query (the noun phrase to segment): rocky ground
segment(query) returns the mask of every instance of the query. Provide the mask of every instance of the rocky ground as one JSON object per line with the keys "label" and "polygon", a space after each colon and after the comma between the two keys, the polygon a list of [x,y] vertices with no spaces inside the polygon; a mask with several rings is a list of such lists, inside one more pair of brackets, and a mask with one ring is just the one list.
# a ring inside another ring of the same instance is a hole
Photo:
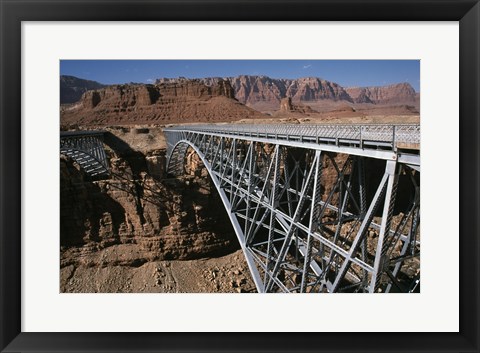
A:
{"label": "rocky ground", "polygon": [[241,293],[256,292],[255,286],[252,280],[241,249],[227,255],[213,258],[205,258],[196,260],[174,261],[149,261],[142,264],[133,262],[120,265],[111,265],[122,255],[131,251],[120,245],[114,245],[97,252],[96,256],[104,261],[102,265],[85,266],[72,264],[61,268],[60,288],[61,292],[74,293],[137,293],[141,292],[160,293]]}

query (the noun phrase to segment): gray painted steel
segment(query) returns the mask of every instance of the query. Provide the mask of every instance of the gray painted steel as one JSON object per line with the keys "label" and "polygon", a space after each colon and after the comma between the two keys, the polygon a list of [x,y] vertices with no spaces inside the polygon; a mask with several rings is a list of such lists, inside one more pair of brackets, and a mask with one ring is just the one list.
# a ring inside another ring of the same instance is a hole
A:
{"label": "gray painted steel", "polygon": [[108,176],[109,174],[109,168],[108,161],[103,144],[104,131],[74,131],[70,132],[60,132],[60,153],[71,158],[76,161],[87,174],[93,177]]}
{"label": "gray painted steel", "polygon": [[[164,129],[167,140],[167,171],[174,176],[184,174],[186,152],[190,147],[197,153],[207,169],[227,211],[259,292],[409,292],[415,287],[407,280],[414,275],[416,288],[418,274],[412,274],[412,261],[418,261],[420,254],[419,228],[420,216],[419,180],[420,160],[420,149],[406,150],[399,146],[420,147],[420,125],[192,125],[171,127]],[[396,203],[400,183],[403,190],[410,190],[412,200]]]}

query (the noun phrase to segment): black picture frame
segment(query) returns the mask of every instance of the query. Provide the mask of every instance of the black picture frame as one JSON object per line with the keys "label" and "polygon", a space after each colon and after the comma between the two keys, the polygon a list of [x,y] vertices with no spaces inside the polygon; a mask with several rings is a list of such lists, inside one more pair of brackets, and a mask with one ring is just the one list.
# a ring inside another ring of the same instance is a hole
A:
{"label": "black picture frame", "polygon": [[[402,352],[410,351],[479,352],[479,244],[478,239],[479,159],[480,7],[478,0],[363,0],[326,0],[258,0],[181,0],[100,1],[82,0],[71,1],[49,0],[0,0],[1,22],[0,51],[1,55],[0,134],[0,267],[0,349],[4,352],[233,352],[309,352],[325,351]],[[205,20],[214,21],[364,21],[459,21],[460,33],[460,134],[460,225],[451,225],[460,229],[460,333],[198,333],[21,333],[21,194],[21,21],[94,21],[157,21],[172,20],[195,21]]]}

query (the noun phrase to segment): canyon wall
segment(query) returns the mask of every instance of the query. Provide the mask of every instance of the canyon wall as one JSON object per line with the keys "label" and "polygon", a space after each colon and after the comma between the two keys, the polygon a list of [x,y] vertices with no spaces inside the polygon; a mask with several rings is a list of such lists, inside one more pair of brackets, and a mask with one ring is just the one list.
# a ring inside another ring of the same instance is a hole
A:
{"label": "canyon wall", "polygon": [[114,85],[99,89],[87,91],[82,96],[79,102],[70,107],[61,109],[61,122],[63,126],[78,124],[85,125],[108,126],[122,124],[160,124],[190,122],[209,122],[230,121],[248,118],[263,117],[262,114],[242,104],[235,99],[233,89],[228,81],[221,80],[211,87],[194,80],[181,82],[152,85],[135,84],[123,85]]}
{"label": "canyon wall", "polygon": [[173,259],[182,260],[221,255],[237,250],[239,246],[226,212],[218,212],[218,206],[221,202],[207,175],[196,175],[198,161],[191,160],[190,174],[181,179],[165,179],[165,150],[152,150],[145,154],[131,149],[126,149],[115,135],[106,136],[106,143],[115,148],[115,144],[121,144],[116,150],[109,148],[108,153],[112,177],[106,180],[91,181],[73,161],[64,157],[60,158],[61,212],[61,237],[60,242],[63,249],[62,266],[66,266],[76,261],[84,265],[95,264],[99,262],[97,251],[113,245],[131,245],[123,257],[112,259],[113,264],[128,265],[140,264],[148,261]]}
{"label": "canyon wall", "polygon": [[416,92],[410,84],[406,83],[402,83],[398,84],[376,87],[354,87],[346,88],[346,91],[355,103],[392,104],[401,104],[410,103],[412,104],[416,102]]}
{"label": "canyon wall", "polygon": [[[366,87],[343,87],[336,83],[316,77],[307,77],[295,79],[275,79],[265,76],[240,75],[236,77],[211,77],[199,79],[199,81],[208,86],[214,86],[223,81],[229,81],[234,90],[236,99],[240,102],[259,111],[278,110],[282,99],[289,97],[294,103],[307,102],[320,102],[332,104],[336,102],[343,104],[368,104],[379,105],[406,104],[418,106],[420,97],[409,83],[402,83],[384,86]],[[181,78],[174,79],[168,78],[161,78],[155,81],[159,84],[163,83],[186,82],[189,79]]]}

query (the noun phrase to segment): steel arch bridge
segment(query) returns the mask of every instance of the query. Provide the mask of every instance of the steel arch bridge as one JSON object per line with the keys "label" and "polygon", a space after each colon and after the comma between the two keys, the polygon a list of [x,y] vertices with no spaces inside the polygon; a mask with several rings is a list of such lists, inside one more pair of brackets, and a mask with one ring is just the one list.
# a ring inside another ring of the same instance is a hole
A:
{"label": "steel arch bridge", "polygon": [[105,131],[73,131],[69,132],[60,132],[60,153],[71,158],[80,165],[80,166],[86,173],[92,177],[101,177],[109,175],[109,169],[107,157],[103,145],[104,135]]}
{"label": "steel arch bridge", "polygon": [[282,125],[196,125],[168,127],[164,129],[167,141],[167,172],[177,176],[184,174],[187,150],[194,149],[208,171],[226,209],[246,259],[258,292],[289,292],[293,293],[334,292],[411,292],[419,289],[419,261],[420,255],[419,225],[420,221],[420,125]]}

